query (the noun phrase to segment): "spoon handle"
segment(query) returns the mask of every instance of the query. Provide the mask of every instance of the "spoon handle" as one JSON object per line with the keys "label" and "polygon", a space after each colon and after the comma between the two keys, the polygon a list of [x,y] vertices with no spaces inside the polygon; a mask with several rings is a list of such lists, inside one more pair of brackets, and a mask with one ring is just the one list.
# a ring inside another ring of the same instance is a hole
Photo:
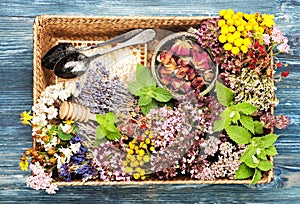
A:
{"label": "spoon handle", "polygon": [[78,51],[85,51],[100,47],[108,45],[117,43],[122,42],[131,38],[139,33],[143,31],[143,29],[135,29],[133,30],[132,30],[123,34],[117,36],[107,41],[91,46],[79,48]]}
{"label": "spoon handle", "polygon": [[104,50],[104,51],[97,54],[89,57],[89,61],[90,61],[108,53],[118,50],[122,48],[139,44],[143,44],[147,43],[151,41],[155,38],[156,34],[156,32],[152,29],[146,29],[134,36],[128,40],[114,47]]}

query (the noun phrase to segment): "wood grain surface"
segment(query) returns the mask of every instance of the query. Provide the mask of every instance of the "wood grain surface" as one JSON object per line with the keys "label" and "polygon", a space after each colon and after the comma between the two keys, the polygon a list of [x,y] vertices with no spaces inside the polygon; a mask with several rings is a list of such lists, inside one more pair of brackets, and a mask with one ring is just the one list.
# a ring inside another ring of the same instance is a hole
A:
{"label": "wood grain surface", "polygon": [[[63,0],[0,0],[0,7],[0,203],[150,203],[283,203],[300,203],[300,53],[300,0],[292,0],[248,1],[244,0],[172,0],[116,0],[112,1],[106,0],[75,0],[71,1]],[[32,26],[34,17],[41,14],[86,15],[118,15],[193,16],[200,16],[217,15],[219,10],[229,8],[252,13],[258,11],[262,13],[275,13],[277,26],[281,28],[290,41],[291,50],[289,54],[276,56],[282,61],[289,64],[290,76],[277,85],[277,96],[280,100],[280,104],[276,108],[276,114],[287,114],[291,119],[291,123],[288,129],[274,131],[281,136],[276,144],[279,154],[275,159],[275,178],[273,183],[251,187],[244,185],[152,185],[136,186],[132,185],[122,186],[104,186],[92,187],[88,186],[74,187],[62,187],[56,195],[49,195],[42,191],[37,191],[27,188],[25,182],[30,172],[21,172],[18,167],[20,153],[31,146],[31,129],[22,125],[19,121],[19,114],[24,110],[30,110],[32,103]]]}

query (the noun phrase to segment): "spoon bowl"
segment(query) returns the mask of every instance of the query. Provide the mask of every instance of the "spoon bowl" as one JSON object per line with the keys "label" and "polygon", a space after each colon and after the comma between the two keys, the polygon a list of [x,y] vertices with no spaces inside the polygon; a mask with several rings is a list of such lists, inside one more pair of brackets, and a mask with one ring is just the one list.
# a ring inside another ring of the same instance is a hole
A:
{"label": "spoon bowl", "polygon": [[146,29],[126,41],[95,55],[91,56],[88,57],[81,53],[76,52],[72,52],[61,58],[57,62],[54,67],[54,72],[58,77],[67,79],[74,78],[80,76],[86,72],[89,67],[90,62],[97,58],[106,54],[120,49],[126,47],[135,45],[148,43],[154,39],[156,35],[156,32],[152,29]]}
{"label": "spoon bowl", "polygon": [[60,43],[51,48],[43,57],[42,60],[42,67],[43,67],[50,70],[54,70],[55,66],[58,62],[61,59],[71,54],[78,55],[74,53],[80,53],[84,54],[82,52],[96,48],[121,42],[129,39],[141,32],[142,32],[143,29],[135,29],[130,31],[123,34],[117,36],[109,40],[95,45],[84,47],[79,48],[75,48],[71,43]]}

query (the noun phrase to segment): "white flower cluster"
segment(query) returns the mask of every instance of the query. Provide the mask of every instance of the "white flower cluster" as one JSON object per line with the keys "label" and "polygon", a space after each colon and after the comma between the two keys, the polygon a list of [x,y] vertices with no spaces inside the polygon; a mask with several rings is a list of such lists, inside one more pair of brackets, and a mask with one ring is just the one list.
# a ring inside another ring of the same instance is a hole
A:
{"label": "white flower cluster", "polygon": [[46,135],[47,132],[51,126],[49,126],[48,120],[51,120],[57,117],[58,113],[58,108],[54,107],[55,102],[61,102],[67,100],[74,93],[75,89],[75,83],[69,82],[62,83],[64,82],[62,82],[55,85],[51,85],[46,88],[41,94],[37,102],[32,108],[34,116],[32,120],[33,128],[33,135],[38,135],[42,136]]}

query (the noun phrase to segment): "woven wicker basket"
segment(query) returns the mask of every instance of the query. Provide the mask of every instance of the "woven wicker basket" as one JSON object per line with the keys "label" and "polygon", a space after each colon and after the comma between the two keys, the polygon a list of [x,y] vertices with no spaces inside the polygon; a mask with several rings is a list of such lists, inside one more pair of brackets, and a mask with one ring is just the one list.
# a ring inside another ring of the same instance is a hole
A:
{"label": "woven wicker basket", "polygon": [[[35,18],[34,25],[34,43],[33,70],[33,102],[35,104],[40,94],[48,85],[55,84],[56,78],[52,71],[41,68],[41,60],[44,54],[59,41],[66,41],[70,42],[77,41],[85,42],[90,41],[96,42],[106,40],[125,32],[137,28],[152,28],[173,31],[171,32],[185,31],[191,27],[197,27],[203,20],[209,17],[123,17],[125,16],[115,17],[101,16],[97,17],[65,16],[42,15]],[[165,181],[157,180],[136,181],[124,182],[112,181],[114,182],[92,181],[84,182],[80,181],[64,182],[57,182],[57,184],[62,186],[83,185],[125,185],[132,184],[136,185],[153,184],[249,184],[252,180],[239,180],[219,179],[211,181],[193,180],[184,177]],[[268,183],[273,179],[274,173],[273,169],[263,175],[262,180],[258,183]],[[150,53],[145,61],[145,64],[150,65],[151,54]],[[33,146],[36,146],[35,141],[33,141]],[[271,158],[271,162],[273,163],[273,158]]]}

